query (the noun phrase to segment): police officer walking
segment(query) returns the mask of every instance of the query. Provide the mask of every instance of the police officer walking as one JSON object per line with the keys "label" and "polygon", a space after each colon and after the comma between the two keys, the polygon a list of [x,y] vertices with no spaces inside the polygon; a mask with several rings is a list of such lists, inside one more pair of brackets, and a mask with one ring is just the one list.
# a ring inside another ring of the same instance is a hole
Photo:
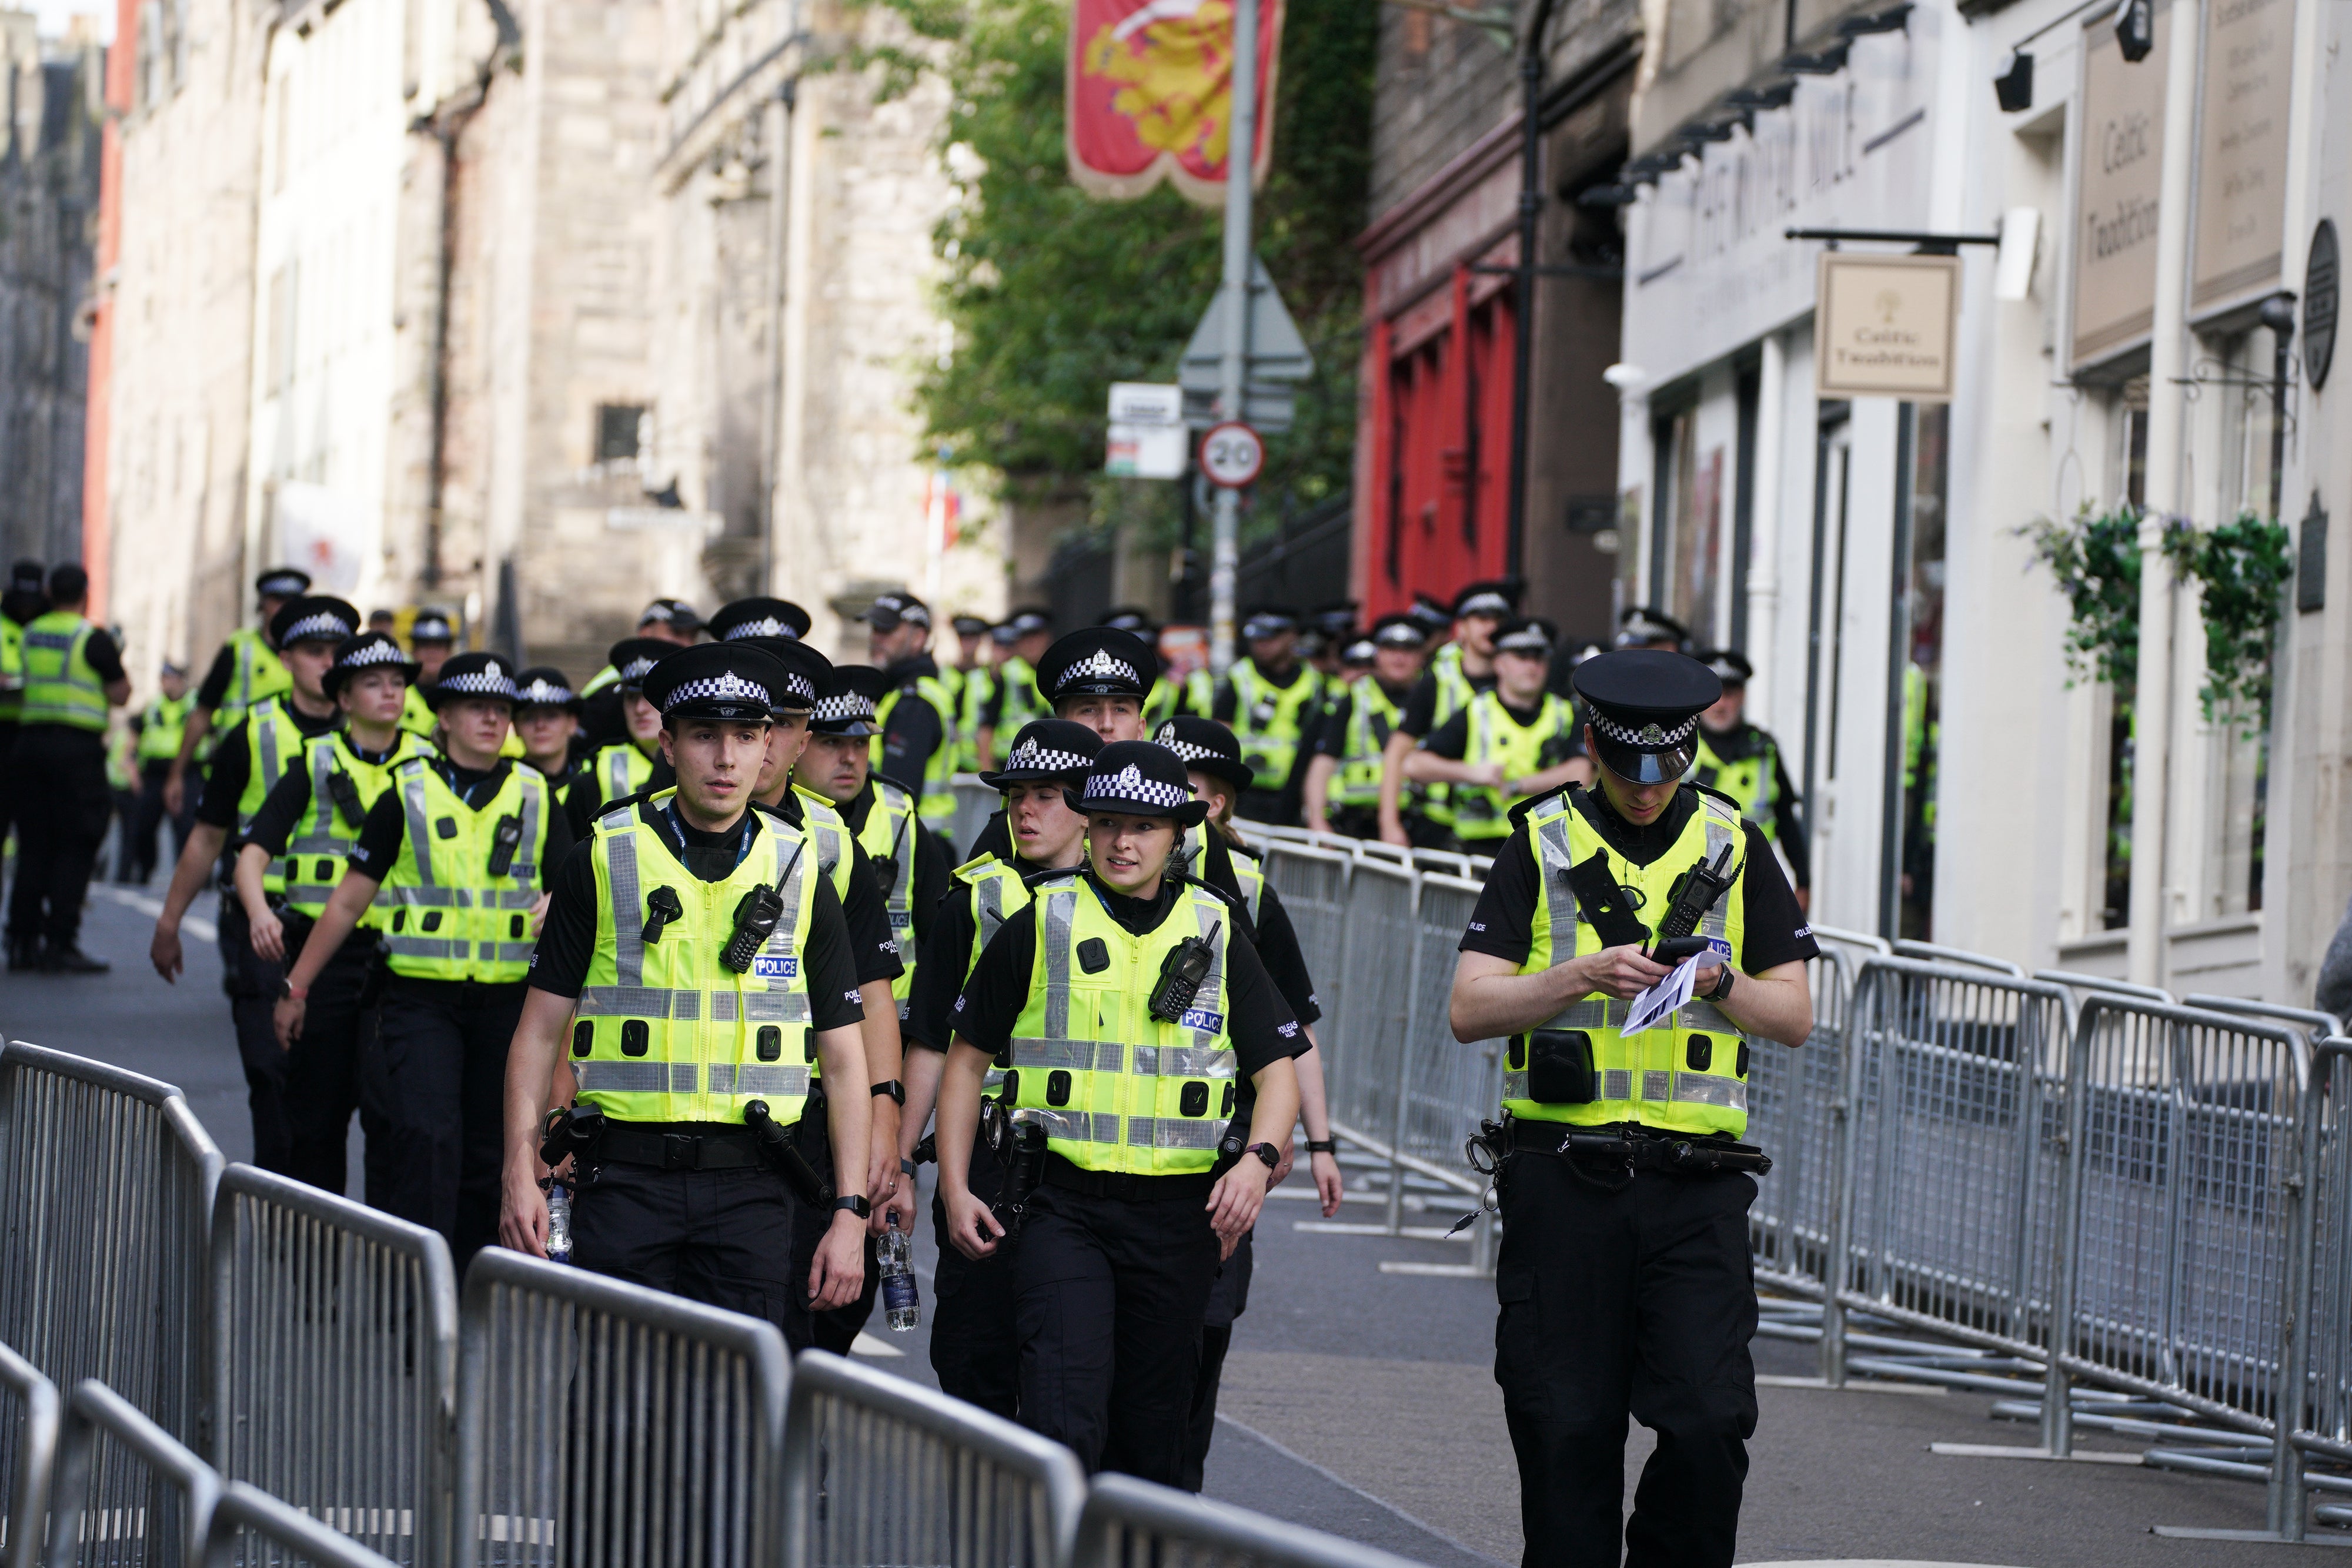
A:
{"label": "police officer walking", "polygon": [[1239,739],[1242,756],[1258,781],[1244,797],[1240,813],[1249,820],[1284,826],[1295,822],[1299,790],[1294,774],[1320,720],[1325,685],[1322,674],[1298,658],[1297,618],[1286,609],[1267,608],[1254,612],[1241,627],[1248,655],[1234,664],[1223,680],[1216,683],[1206,705],[1200,700],[1205,672],[1196,673],[1188,704],[1190,713],[1227,725]]}
{"label": "police officer walking", "polygon": [[582,760],[564,795],[564,809],[575,837],[583,839],[593,820],[608,805],[647,789],[659,761],[660,715],[643,695],[644,682],[660,661],[678,651],[678,644],[661,639],[635,637],[614,643],[609,653],[623,732],[621,737],[604,744]]}
{"label": "police officer walking", "polygon": [[78,944],[84,900],[113,810],[104,747],[110,708],[127,703],[131,687],[113,638],[84,615],[89,581],[82,566],[68,562],[52,569],[47,580],[48,609],[24,628],[20,727],[8,765],[19,831],[19,852],[6,922],[10,970],[70,974],[105,973],[111,966],[83,952]]}
{"label": "police officer walking", "polygon": [[1449,788],[1442,783],[1426,788],[1422,814],[1425,841],[1409,832],[1403,812],[1406,790],[1405,759],[1421,742],[1496,683],[1494,638],[1515,614],[1519,588],[1509,581],[1479,581],[1465,586],[1456,595],[1452,607],[1452,641],[1436,649],[1389,738],[1383,757],[1379,812],[1381,839],[1391,844],[1441,847],[1454,827]]}
{"label": "police officer walking", "polygon": [[1051,613],[1040,609],[1015,610],[992,633],[999,645],[988,697],[976,715],[980,727],[972,747],[976,768],[992,768],[1006,748],[1003,742],[1040,715],[1037,680],[1038,664],[1054,642]]}
{"label": "police officer walking", "polygon": [[[1037,883],[1031,904],[1004,921],[951,1012],[954,1039],[941,1083],[938,1142],[952,1242],[971,1259],[992,1256],[1005,1228],[968,1185],[971,1146],[991,1060],[1012,1062],[1001,1094],[1047,1141],[1041,1185],[1026,1197],[1015,1274],[1022,1422],[1072,1448],[1089,1472],[1111,1469],[1179,1485],[1202,1322],[1220,1260],[1254,1222],[1299,1104],[1290,1053],[1299,1030],[1247,943],[1232,940],[1234,910],[1223,896],[1170,873],[1180,833],[1205,815],[1175,754],[1143,741],[1105,746],[1072,803],[1087,817],[1087,867]],[[1218,1147],[1245,1109],[1245,1146],[1223,1158]]]}
{"label": "police officer walking", "polygon": [[[135,734],[138,789],[135,813],[127,825],[127,853],[118,869],[121,879],[142,884],[149,881],[158,862],[158,832],[166,816],[165,794],[173,765],[179,756],[194,703],[187,688],[187,671],[168,660],[161,667],[158,692],[131,721]],[[184,848],[193,821],[189,813],[170,813],[174,862]]]}
{"label": "police officer walking", "polygon": [[1521,801],[1592,777],[1568,702],[1546,689],[1552,641],[1550,627],[1541,620],[1519,619],[1506,623],[1493,638],[1496,683],[1431,733],[1406,759],[1406,777],[1418,784],[1447,786],[1454,835],[1465,851],[1487,854],[1513,831],[1507,813]]}
{"label": "police officer walking", "polygon": [[516,733],[520,741],[523,758],[546,777],[551,789],[562,792],[572,780],[574,742],[579,733],[584,700],[572,688],[563,672],[552,666],[540,666],[523,671],[517,678]]}
{"label": "police officer walking", "polygon": [[47,608],[44,573],[37,560],[18,560],[12,566],[7,588],[0,593],[0,848],[4,848],[14,816],[11,759],[20,723],[24,671],[23,629]]}
{"label": "police officer walking", "polygon": [[887,592],[877,598],[861,618],[868,624],[869,662],[884,672],[888,689],[877,711],[883,733],[874,740],[877,771],[917,797],[919,815],[945,839],[955,811],[952,780],[957,752],[956,706],[928,649],[932,626],[929,608],[909,592]]}
{"label": "police officer walking", "polygon": [[[1307,827],[1367,840],[1379,838],[1379,812],[1384,753],[1421,674],[1425,637],[1419,622],[1406,613],[1381,616],[1370,629],[1370,670],[1353,676],[1328,702],[1314,739],[1302,791],[1302,811]],[[1410,786],[1399,800],[1399,813],[1413,843],[1434,841],[1423,822],[1426,789]]]}
{"label": "police officer walking", "polygon": [[1733,650],[1712,650],[1697,655],[1722,682],[1722,697],[1700,716],[1697,751],[1692,777],[1696,782],[1718,789],[1738,802],[1740,810],[1786,857],[1800,909],[1809,906],[1810,883],[1808,843],[1799,800],[1776,737],[1744,718],[1745,688],[1754,671],[1748,659]]}
{"label": "police officer walking", "polygon": [[[1515,815],[1465,936],[1451,996],[1451,1027],[1463,1042],[1507,1037],[1501,1129],[1493,1138],[1503,1221],[1496,1371],[1517,1459],[1528,1568],[1618,1564],[1627,1416],[1657,1434],[1622,1539],[1633,1562],[1724,1568],[1731,1563],[1756,1404],[1748,1344],[1758,1323],[1746,1218],[1764,1161],[1744,1145],[1749,1065],[1759,1041],[1802,1045],[1812,1019],[1805,967],[1816,945],[1759,830],[1723,796],[1681,781],[1696,757],[1697,716],[1721,695],[1716,675],[1679,653],[1627,650],[1591,658],[1574,673],[1601,786],[1544,794]],[[1687,950],[1696,967],[1693,1000],[1638,1033],[1626,1030],[1631,1001],[1668,977]]]}
{"label": "police officer walking", "polygon": [[507,1065],[500,1240],[512,1249],[543,1256],[548,1230],[539,1155],[555,1064],[568,1055],[587,1127],[576,1114],[573,1261],[594,1270],[778,1323],[856,1301],[863,1285],[868,1097],[845,1093],[828,1098],[831,1197],[826,1233],[805,1276],[793,1268],[795,1200],[775,1146],[803,1117],[815,1061],[836,1083],[866,1080],[856,986],[837,899],[805,832],[751,806],[773,707],[782,706],[788,672],[760,649],[715,643],[681,651],[648,679],[677,787],[606,811],[562,868]]}
{"label": "police officer walking", "polygon": [[267,631],[281,608],[309,590],[311,577],[298,569],[281,566],[260,573],[255,582],[257,603],[256,625],[236,628],[225,641],[197,689],[195,704],[166,784],[166,810],[175,817],[185,809],[188,767],[209,758],[220,736],[262,699],[287,692],[291,684]]}

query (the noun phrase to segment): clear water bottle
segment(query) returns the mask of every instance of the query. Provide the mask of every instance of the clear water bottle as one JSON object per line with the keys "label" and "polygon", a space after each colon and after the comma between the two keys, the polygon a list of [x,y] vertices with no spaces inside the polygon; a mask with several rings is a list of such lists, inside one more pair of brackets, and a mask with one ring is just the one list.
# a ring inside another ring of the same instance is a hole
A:
{"label": "clear water bottle", "polygon": [[886,1232],[877,1246],[879,1287],[890,1331],[908,1332],[920,1325],[921,1314],[917,1281],[911,1268],[911,1239],[900,1229],[895,1211],[887,1216]]}
{"label": "clear water bottle", "polygon": [[551,1184],[548,1198],[549,1227],[545,1245],[546,1255],[551,1261],[570,1264],[572,1246],[571,1204],[567,1187],[559,1181]]}

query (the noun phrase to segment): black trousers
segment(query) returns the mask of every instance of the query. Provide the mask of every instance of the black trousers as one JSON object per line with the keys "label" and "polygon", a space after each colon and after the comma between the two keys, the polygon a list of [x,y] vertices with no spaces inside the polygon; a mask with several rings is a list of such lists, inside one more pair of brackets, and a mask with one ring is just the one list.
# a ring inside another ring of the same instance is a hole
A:
{"label": "black trousers", "polygon": [[597,1162],[575,1191],[572,1213],[573,1262],[580,1267],[717,1307],[780,1323],[805,1275],[794,1276],[791,1262],[797,1206],[781,1177],[764,1166],[719,1171],[672,1171],[608,1160]]}
{"label": "black trousers", "polygon": [[18,834],[17,866],[6,927],[11,940],[28,943],[37,939],[59,949],[77,945],[88,887],[113,812],[112,793],[106,779],[102,737],[69,727],[47,724],[21,727],[7,768]]}
{"label": "black trousers", "polygon": [[460,1278],[475,1252],[497,1241],[502,1155],[503,1080],[507,1056],[528,988],[524,982],[491,985],[415,979],[394,974],[386,988],[376,1041],[395,1157],[387,1170],[386,1212],[440,1231],[449,1242]]}
{"label": "black trousers", "polygon": [[[942,1391],[1008,1419],[1017,1418],[1019,1408],[1019,1357],[1017,1334],[1014,1244],[1004,1239],[989,1260],[972,1260],[952,1246],[944,1200],[935,1192],[932,1208],[938,1253],[931,1315],[930,1360]],[[974,1143],[968,1180],[974,1197],[992,1204],[1002,1191],[1003,1171],[985,1142]]]}
{"label": "black trousers", "polygon": [[[377,1143],[391,1144],[377,1103],[362,1103],[360,1064],[362,1051],[371,1046],[379,1022],[377,1009],[383,986],[378,938],[372,932],[355,932],[337,951],[310,988],[303,1031],[287,1053],[283,1082],[284,1113],[289,1142],[289,1175],[310,1185],[341,1196],[347,1184],[347,1139],[351,1118],[357,1110],[372,1154]],[[298,953],[310,924],[297,916],[286,922],[287,950]]]}
{"label": "black trousers", "polygon": [[293,1134],[285,1103],[291,1053],[279,1048],[274,1030],[274,1009],[285,966],[260,958],[251,948],[249,925],[241,901],[232,893],[225,893],[220,898],[216,929],[223,967],[222,986],[229,1000],[240,1062],[247,1086],[254,1146],[253,1163],[264,1170],[294,1176]]}
{"label": "black trousers", "polygon": [[1109,1469],[1171,1487],[1182,1483],[1187,1429],[1203,1320],[1217,1266],[1217,1242],[1199,1192],[1151,1201],[1094,1197],[1048,1184],[1032,1197],[1016,1264],[1021,1419],[1025,1426],[1072,1448],[1088,1474]]}
{"label": "black trousers", "polygon": [[[123,836],[117,854],[117,879],[142,884],[151,879],[157,863],[159,829],[166,819],[164,790],[171,766],[170,759],[152,758],[142,763],[134,810],[123,822]],[[192,828],[196,789],[188,789],[182,813],[170,819],[173,833],[173,861],[175,864]]]}
{"label": "black trousers", "polygon": [[1520,1471],[1526,1568],[1618,1568],[1628,1415],[1657,1434],[1622,1534],[1628,1568],[1727,1568],[1733,1562],[1749,1437],[1758,1423],[1749,1343],[1759,1322],[1746,1221],[1756,1184],[1742,1174],[1694,1178],[1644,1172],[1615,1194],[1591,1185],[1559,1157],[1521,1153],[1507,1160],[1501,1192],[1504,1239],[1497,1266],[1496,1375]]}
{"label": "black trousers", "polygon": [[1217,1399],[1223,1367],[1231,1345],[1234,1323],[1246,1309],[1247,1293],[1254,1269],[1254,1229],[1242,1237],[1233,1255],[1221,1263],[1206,1311],[1187,1427],[1183,1489],[1195,1491],[1202,1490],[1206,1458],[1213,1440]]}
{"label": "black trousers", "polygon": [[[806,1287],[819,1245],[832,1227],[833,1211],[820,1211],[787,1191],[794,1218],[791,1253],[793,1291],[782,1314],[774,1318],[793,1354],[812,1346],[845,1356],[874,1312],[878,1289],[878,1252],[877,1239],[869,1234],[864,1247],[864,1282],[860,1296],[846,1306],[812,1313]],[[833,1179],[833,1162],[825,1103],[822,1094],[813,1094],[795,1132],[801,1152],[821,1176]]]}
{"label": "black trousers", "polygon": [[0,846],[4,846],[14,817],[15,747],[20,726],[12,719],[0,723]]}

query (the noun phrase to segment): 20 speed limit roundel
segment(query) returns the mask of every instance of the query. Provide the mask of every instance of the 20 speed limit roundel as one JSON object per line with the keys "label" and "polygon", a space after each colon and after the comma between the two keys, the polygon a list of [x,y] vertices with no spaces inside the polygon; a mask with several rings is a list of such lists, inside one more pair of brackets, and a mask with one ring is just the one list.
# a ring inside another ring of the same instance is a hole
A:
{"label": "20 speed limit roundel", "polygon": [[1263,440],[1252,427],[1242,422],[1229,422],[1214,425],[1203,434],[1200,449],[1201,472],[1214,486],[1231,488],[1244,487],[1257,479],[1265,460]]}

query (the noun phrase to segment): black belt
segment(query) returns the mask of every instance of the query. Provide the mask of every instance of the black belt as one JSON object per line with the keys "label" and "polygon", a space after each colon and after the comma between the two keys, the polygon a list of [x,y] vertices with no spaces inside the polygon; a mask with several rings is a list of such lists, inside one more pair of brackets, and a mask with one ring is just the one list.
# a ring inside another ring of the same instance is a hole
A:
{"label": "black belt", "polygon": [[1590,1126],[1512,1118],[1508,1126],[1512,1152],[1571,1156],[1632,1171],[1660,1171],[1676,1175],[1696,1176],[1737,1172],[1762,1175],[1771,1170],[1772,1160],[1760,1148],[1713,1137],[1691,1137],[1625,1124]]}
{"label": "black belt", "polygon": [[1160,1176],[1118,1172],[1102,1172],[1082,1169],[1057,1154],[1048,1154],[1043,1176],[1044,1183],[1093,1197],[1110,1197],[1131,1201],[1145,1201],[1206,1197],[1213,1186],[1213,1177],[1208,1173]]}
{"label": "black belt", "polygon": [[623,1124],[607,1120],[593,1150],[593,1158],[671,1170],[709,1171],[747,1168],[766,1164],[755,1138],[749,1131],[664,1132],[660,1124]]}

